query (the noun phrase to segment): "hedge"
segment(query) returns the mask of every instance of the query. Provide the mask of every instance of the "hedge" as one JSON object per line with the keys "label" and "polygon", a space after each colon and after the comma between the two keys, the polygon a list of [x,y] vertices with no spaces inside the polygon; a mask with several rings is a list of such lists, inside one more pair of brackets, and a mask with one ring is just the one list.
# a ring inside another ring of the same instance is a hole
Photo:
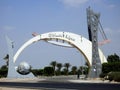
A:
{"label": "hedge", "polygon": [[111,72],[109,73],[108,74],[108,80],[110,81],[114,81],[112,80],[119,82],[120,82],[120,72]]}

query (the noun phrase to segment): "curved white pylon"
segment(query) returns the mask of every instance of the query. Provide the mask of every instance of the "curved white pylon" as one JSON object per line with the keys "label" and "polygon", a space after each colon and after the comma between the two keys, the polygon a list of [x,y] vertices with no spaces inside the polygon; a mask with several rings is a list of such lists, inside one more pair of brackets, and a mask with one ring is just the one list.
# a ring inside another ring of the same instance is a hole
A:
{"label": "curved white pylon", "polygon": [[[75,33],[65,32],[48,32],[50,33],[46,33],[39,35],[38,35],[32,38],[23,44],[20,48],[16,53],[14,57],[14,64],[20,54],[25,48],[33,43],[38,41],[41,40],[46,40],[44,41],[55,39],[63,40],[67,42],[71,45],[76,48],[85,56],[86,60],[91,67],[92,63],[92,44],[89,40],[85,38],[80,35],[74,34]],[[105,57],[100,49],[99,50],[99,54],[101,62],[101,63],[106,62],[107,62]]]}
{"label": "curved white pylon", "polygon": [[13,59],[14,64],[20,54],[26,47],[35,42],[39,40],[40,40],[40,36],[39,35],[35,37],[33,37],[33,38],[29,40],[20,47],[16,53],[13,58]]}

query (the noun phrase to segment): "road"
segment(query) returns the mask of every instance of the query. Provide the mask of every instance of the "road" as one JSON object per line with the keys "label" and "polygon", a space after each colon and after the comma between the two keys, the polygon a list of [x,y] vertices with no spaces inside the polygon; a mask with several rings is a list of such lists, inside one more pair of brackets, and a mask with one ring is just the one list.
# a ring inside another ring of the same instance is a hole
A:
{"label": "road", "polygon": [[46,79],[48,80],[33,82],[0,82],[0,87],[5,87],[20,88],[32,89],[35,90],[33,89],[42,90],[120,90],[120,84],[103,83],[72,83],[65,80],[56,80]]}

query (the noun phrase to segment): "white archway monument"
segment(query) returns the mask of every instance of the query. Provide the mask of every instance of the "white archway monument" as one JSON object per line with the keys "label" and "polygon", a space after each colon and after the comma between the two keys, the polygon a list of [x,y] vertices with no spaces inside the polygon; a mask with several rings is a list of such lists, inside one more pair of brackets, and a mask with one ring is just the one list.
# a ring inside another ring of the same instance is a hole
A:
{"label": "white archway monument", "polygon": [[[77,48],[84,56],[86,60],[90,67],[92,64],[92,42],[80,35],[68,32],[47,32],[49,33],[45,33],[43,34],[37,35],[26,42],[20,47],[16,53],[13,58],[13,62],[15,63],[17,59],[24,49],[30,45],[41,40],[47,41],[50,42],[48,41],[53,41],[53,44],[60,45],[60,46],[73,47]],[[99,54],[101,63],[107,62],[107,61],[104,55],[100,49],[99,50]],[[58,40],[64,41],[62,42],[56,43],[58,42]],[[68,44],[65,44],[66,41]]]}

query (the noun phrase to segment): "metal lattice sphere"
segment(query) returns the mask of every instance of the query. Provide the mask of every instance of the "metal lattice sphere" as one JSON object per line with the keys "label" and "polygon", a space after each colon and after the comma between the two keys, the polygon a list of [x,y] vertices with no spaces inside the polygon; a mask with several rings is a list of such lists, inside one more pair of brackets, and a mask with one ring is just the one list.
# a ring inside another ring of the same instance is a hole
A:
{"label": "metal lattice sphere", "polygon": [[23,75],[25,75],[29,74],[31,70],[31,66],[27,63],[25,62],[21,62],[17,69],[17,72]]}

